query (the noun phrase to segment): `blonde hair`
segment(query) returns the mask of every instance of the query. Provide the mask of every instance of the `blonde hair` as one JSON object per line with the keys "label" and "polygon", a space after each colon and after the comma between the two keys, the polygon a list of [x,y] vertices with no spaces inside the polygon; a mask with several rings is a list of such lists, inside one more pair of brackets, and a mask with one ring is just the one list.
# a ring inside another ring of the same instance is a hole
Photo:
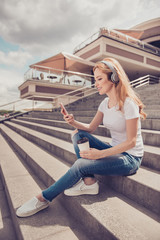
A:
{"label": "blonde hair", "polygon": [[[132,88],[130,84],[130,82],[124,70],[120,64],[116,59],[110,58],[106,58],[102,60],[111,63],[117,73],[117,74],[119,78],[119,82],[116,84],[115,83],[116,89],[116,93],[118,101],[119,109],[121,111],[123,111],[123,107],[126,97],[130,97],[138,106],[139,108],[139,112],[142,119],[145,119],[147,115],[146,114],[143,110],[144,106],[144,105],[140,99],[136,94]],[[101,62],[99,62],[94,66],[93,71],[94,72],[96,68],[99,68],[103,73],[107,74],[108,78],[110,79],[112,71],[108,66]]]}

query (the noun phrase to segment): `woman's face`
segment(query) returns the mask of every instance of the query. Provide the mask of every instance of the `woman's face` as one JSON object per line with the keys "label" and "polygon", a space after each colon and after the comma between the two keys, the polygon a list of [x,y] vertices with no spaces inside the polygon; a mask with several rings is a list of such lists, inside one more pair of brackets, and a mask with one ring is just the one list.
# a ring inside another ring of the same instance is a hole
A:
{"label": "woman's face", "polygon": [[109,80],[107,75],[104,73],[98,68],[96,68],[94,72],[95,84],[96,87],[99,92],[100,95],[106,94],[110,92],[114,84]]}

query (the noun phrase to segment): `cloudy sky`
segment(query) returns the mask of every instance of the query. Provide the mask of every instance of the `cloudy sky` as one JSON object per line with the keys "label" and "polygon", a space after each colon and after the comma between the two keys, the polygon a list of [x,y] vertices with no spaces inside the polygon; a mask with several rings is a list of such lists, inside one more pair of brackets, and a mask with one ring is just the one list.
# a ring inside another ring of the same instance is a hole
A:
{"label": "cloudy sky", "polygon": [[24,73],[28,70],[28,66],[31,64],[57,54],[62,51],[73,53],[73,49],[80,43],[98,31],[100,27],[127,29],[144,21],[152,19],[160,16],[160,7],[159,0],[90,0],[7,0],[0,0],[0,105],[19,98],[18,86],[23,82]]}

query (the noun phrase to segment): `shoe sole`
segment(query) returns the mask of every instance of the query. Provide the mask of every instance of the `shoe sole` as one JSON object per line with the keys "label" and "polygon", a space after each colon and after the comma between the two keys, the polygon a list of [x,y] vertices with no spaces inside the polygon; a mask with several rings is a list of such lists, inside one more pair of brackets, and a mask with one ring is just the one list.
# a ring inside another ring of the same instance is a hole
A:
{"label": "shoe sole", "polygon": [[97,191],[90,189],[92,190],[85,190],[87,191],[83,190],[82,192],[76,192],[70,193],[72,192],[68,193],[66,192],[68,191],[64,191],[64,194],[67,196],[74,196],[87,195],[97,195],[99,192],[99,190]]}
{"label": "shoe sole", "polygon": [[32,216],[33,215],[46,208],[50,206],[48,205],[44,205],[46,206],[43,206],[40,208],[34,210],[25,214],[21,215],[20,215],[17,213],[16,212],[17,217],[22,217],[20,218]]}

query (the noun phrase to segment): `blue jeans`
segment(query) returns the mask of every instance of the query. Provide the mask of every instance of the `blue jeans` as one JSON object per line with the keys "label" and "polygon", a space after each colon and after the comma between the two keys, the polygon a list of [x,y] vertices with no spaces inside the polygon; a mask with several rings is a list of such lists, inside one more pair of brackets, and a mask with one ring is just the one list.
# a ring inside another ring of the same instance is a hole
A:
{"label": "blue jeans", "polygon": [[103,175],[125,176],[134,174],[138,169],[141,163],[142,157],[137,157],[124,152],[123,153],[95,160],[84,159],[80,157],[79,153],[79,149],[77,145],[77,141],[82,138],[86,136],[89,140],[90,148],[95,148],[101,150],[113,147],[106,143],[101,141],[87,132],[80,130],[72,137],[73,144],[77,156],[77,160],[75,162],[65,175],[64,175],[56,182],[48,188],[41,193],[46,200],[51,201],[58,195],[66,189],[71,187],[78,182],[81,178],[90,177],[94,177],[94,174]]}

